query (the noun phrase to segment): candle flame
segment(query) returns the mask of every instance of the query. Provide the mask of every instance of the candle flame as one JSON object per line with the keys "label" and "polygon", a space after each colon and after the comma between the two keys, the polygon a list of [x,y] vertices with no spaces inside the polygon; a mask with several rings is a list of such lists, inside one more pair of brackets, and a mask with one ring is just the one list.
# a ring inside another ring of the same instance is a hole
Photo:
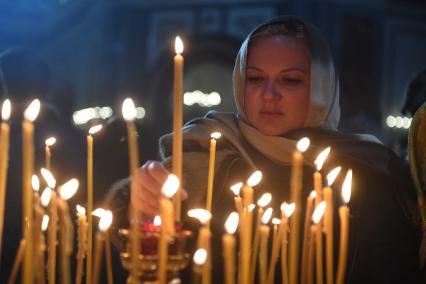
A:
{"label": "candle flame", "polygon": [[265,193],[258,199],[257,204],[260,207],[265,207],[270,203],[272,199],[272,195],[269,193]]}
{"label": "candle flame", "polygon": [[273,218],[272,220],[272,224],[277,225],[279,225],[281,222],[281,220],[277,218]]}
{"label": "candle flame", "polygon": [[272,215],[273,211],[274,210],[270,207],[266,209],[262,217],[262,223],[266,225],[269,221]]}
{"label": "candle flame", "polygon": [[314,162],[315,166],[316,164],[317,171],[320,171],[322,168],[324,163],[330,152],[331,148],[332,147],[328,147],[319,154]]}
{"label": "candle flame", "polygon": [[158,215],[157,214],[154,218],[153,222],[154,226],[160,227],[162,222],[161,221],[161,217]]}
{"label": "candle flame", "polygon": [[9,120],[10,119],[11,109],[11,103],[9,99],[7,99],[3,102],[2,109],[2,120],[5,121]]}
{"label": "candle flame", "polygon": [[69,180],[58,189],[59,194],[62,199],[67,200],[71,198],[76,192],[79,186],[79,182],[76,178],[72,178],[74,179]]}
{"label": "candle flame", "polygon": [[109,210],[104,210],[104,211],[100,219],[99,224],[99,230],[103,232],[107,231],[112,223],[113,217],[113,215],[111,211]]}
{"label": "candle flame", "polygon": [[84,216],[86,213],[86,209],[83,207],[79,205],[76,205],[76,209],[78,213]]}
{"label": "candle flame", "polygon": [[122,108],[122,112],[123,118],[127,121],[132,121],[136,118],[137,114],[137,111],[133,101],[131,98],[127,98],[123,101]]}
{"label": "candle flame", "polygon": [[194,253],[193,260],[196,265],[203,265],[205,262],[207,258],[207,251],[205,249],[201,248],[200,249],[196,249],[198,250]]}
{"label": "candle flame", "polygon": [[254,204],[250,204],[248,207],[248,212],[251,212],[255,209],[256,205]]}
{"label": "candle flame", "polygon": [[51,146],[55,144],[56,142],[56,138],[54,137],[50,137],[45,140],[45,145],[50,147]]}
{"label": "candle flame", "polygon": [[43,192],[41,196],[41,204],[45,207],[47,207],[49,205],[52,195],[52,191],[48,186]]}
{"label": "candle flame", "polygon": [[101,130],[103,126],[101,124],[97,124],[99,125],[96,125],[90,128],[88,132],[90,134],[88,135],[93,135]]}
{"label": "candle flame", "polygon": [[296,205],[295,203],[291,203],[289,204],[285,202],[283,202],[280,207],[282,214],[283,214],[288,218],[292,215],[295,210]]}
{"label": "candle flame", "polygon": [[238,226],[239,220],[239,216],[237,212],[233,212],[231,213],[230,213],[225,223],[225,230],[226,230],[228,234],[234,234]]}
{"label": "candle flame", "polygon": [[323,216],[324,213],[326,208],[326,203],[327,202],[323,201],[319,203],[317,207],[316,207],[312,216],[312,221],[316,224],[318,224]]}
{"label": "candle flame", "polygon": [[169,174],[169,175],[162,187],[162,194],[168,198],[172,198],[179,188],[180,184],[180,182],[177,176],[173,174]]}
{"label": "candle flame", "polygon": [[255,186],[261,181],[262,177],[262,172],[258,170],[257,169],[247,180],[247,185],[251,187],[253,187]]}
{"label": "candle flame", "polygon": [[342,190],[342,196],[343,200],[345,203],[349,203],[351,195],[352,174],[352,170],[350,168],[347,173],[345,179],[343,183]]}
{"label": "candle flame", "polygon": [[205,225],[210,220],[212,216],[210,212],[207,210],[203,209],[199,208],[201,209],[192,209],[187,212],[187,215],[190,217],[195,218],[199,220],[201,224]]}
{"label": "candle flame", "polygon": [[315,199],[317,196],[317,194],[315,190],[312,190],[309,196],[310,196],[311,199]]}
{"label": "candle flame", "polygon": [[37,175],[33,174],[32,177],[32,187],[34,191],[38,192],[40,188],[40,181]]}
{"label": "candle flame", "polygon": [[51,188],[54,188],[56,185],[56,180],[53,175],[50,171],[44,168],[41,168],[41,173],[48,186]]}
{"label": "candle flame", "polygon": [[27,108],[24,113],[24,115],[25,119],[31,122],[33,122],[37,117],[39,113],[40,109],[40,100],[38,99],[34,99]]}
{"label": "candle flame", "polygon": [[212,134],[211,132],[211,136],[210,134],[211,138],[218,140],[216,139],[219,139],[221,137],[221,133],[219,132],[213,132]]}
{"label": "candle flame", "polygon": [[240,191],[243,185],[243,184],[244,183],[240,182],[236,184],[235,184],[230,187],[230,190],[233,191],[233,192],[235,196],[239,196],[240,195]]}
{"label": "candle flame", "polygon": [[46,215],[43,215],[41,227],[42,229],[42,231],[46,231],[47,228],[49,223],[49,216],[45,214]]}
{"label": "candle flame", "polygon": [[175,50],[176,54],[182,54],[184,49],[184,46],[182,41],[180,37],[178,35],[175,39]]}
{"label": "candle flame", "polygon": [[327,180],[328,186],[331,186],[334,182],[341,170],[341,167],[340,166],[335,168],[327,175]]}
{"label": "candle flame", "polygon": [[300,139],[297,144],[297,147],[298,151],[303,152],[305,152],[308,148],[310,144],[310,142],[309,138],[305,137],[301,139]]}
{"label": "candle flame", "polygon": [[98,217],[100,217],[100,219],[103,215],[105,211],[106,210],[102,208],[99,208],[95,209],[93,212],[92,210],[92,215]]}

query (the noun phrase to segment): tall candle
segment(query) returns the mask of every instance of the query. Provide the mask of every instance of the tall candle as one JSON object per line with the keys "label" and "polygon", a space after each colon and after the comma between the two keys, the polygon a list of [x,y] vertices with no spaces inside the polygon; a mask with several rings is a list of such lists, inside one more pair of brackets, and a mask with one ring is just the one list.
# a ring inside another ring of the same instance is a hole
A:
{"label": "tall candle", "polygon": [[[109,210],[104,210],[100,219],[99,224],[99,231],[96,236],[95,260],[94,264],[93,277],[93,283],[96,284],[99,282],[100,274],[100,269],[102,261],[102,252],[105,239],[106,240],[108,232],[108,228],[109,228],[112,222],[113,218],[112,212]],[[107,263],[107,267],[111,267],[111,265]]]}
{"label": "tall candle", "polygon": [[[318,236],[318,232],[316,232],[316,238],[315,243],[316,251],[315,256],[316,254],[316,283],[318,284],[323,283],[323,257],[322,246],[318,245],[319,240]],[[316,226],[315,232],[316,231],[321,231],[322,233],[320,222],[324,214],[327,205],[325,201],[321,201],[315,209],[312,219]]]}
{"label": "tall candle", "polygon": [[272,220],[273,226],[274,224],[273,231],[273,237],[271,254],[271,258],[270,258],[268,271],[267,278],[267,283],[273,283],[275,278],[274,276],[275,272],[276,263],[277,263],[279,257],[280,247],[279,245],[282,233],[282,231],[281,220],[277,218],[273,218]]}
{"label": "tall candle", "polygon": [[51,170],[51,152],[50,147],[54,145],[56,142],[56,138],[54,137],[49,137],[49,138],[45,140],[45,165],[46,169]]}
{"label": "tall candle", "polygon": [[6,99],[3,104],[2,109],[2,118],[0,134],[0,196],[0,257],[2,250],[2,241],[4,221],[4,213],[6,193],[6,188],[7,174],[9,155],[9,145],[10,127],[8,122],[10,117],[11,109],[11,105],[10,100]]}
{"label": "tall candle", "polygon": [[211,133],[210,148],[209,162],[208,179],[207,197],[206,204],[206,209],[211,212],[212,210],[213,189],[214,175],[215,158],[216,146],[216,140],[220,138],[221,137],[221,133],[217,132]]}
{"label": "tall candle", "polygon": [[88,222],[87,239],[87,249],[86,272],[86,284],[92,284],[92,259],[93,225],[93,219],[92,215],[93,207],[93,135],[102,129],[102,125],[97,125],[89,128],[89,133],[87,137],[87,212],[88,210],[87,218]]}
{"label": "tall candle", "polygon": [[222,238],[223,248],[224,269],[225,275],[225,284],[235,284],[235,242],[236,244],[235,237],[233,236],[238,226],[239,220],[239,216],[237,212],[232,212],[226,220],[225,225],[226,234],[224,234]]}
{"label": "tall candle", "polygon": [[40,108],[40,100],[34,99],[25,111],[24,116],[25,118],[22,124],[23,138],[23,151],[22,156],[23,170],[22,175],[23,179],[22,183],[23,187],[23,207],[24,211],[23,218],[23,230],[26,242],[25,243],[25,252],[23,270],[23,283],[27,284],[32,283],[34,274],[33,267],[33,195],[31,187],[31,177],[34,171],[34,143],[33,139],[34,132],[33,121],[37,118]]}
{"label": "tall candle", "polygon": [[163,183],[162,192],[163,196],[160,201],[160,207],[161,227],[158,253],[159,257],[158,267],[157,272],[157,279],[160,284],[165,284],[167,280],[167,273],[168,251],[168,245],[175,233],[174,218],[174,210],[173,205],[170,199],[178,190],[180,186],[180,182],[176,175],[170,174],[164,184]]}
{"label": "tall candle", "polygon": [[[179,180],[182,180],[182,136],[183,114],[183,71],[184,59],[182,55],[184,46],[182,41],[180,37],[176,37],[175,42],[175,50],[176,54],[174,58],[174,76],[173,109],[173,145],[172,152],[173,150],[172,163],[172,172],[177,176]],[[175,213],[176,220],[180,222],[181,216],[181,190],[180,188],[174,199]]]}
{"label": "tall candle", "polygon": [[40,267],[42,267],[40,275],[40,281],[41,283],[45,283],[46,282],[45,257],[46,248],[45,233],[48,227],[49,221],[49,217],[46,213],[43,217],[42,224],[42,231],[40,243],[40,252],[41,250],[40,259]]}
{"label": "tall candle", "polygon": [[[269,221],[271,217],[272,213],[272,208],[268,208],[265,212],[262,217],[262,223],[260,226],[260,242],[259,265],[259,279],[260,283],[266,283],[267,279],[268,255],[268,242],[270,229],[268,225],[267,224]],[[254,274],[253,270],[251,274]]]}
{"label": "tall candle", "polygon": [[337,274],[336,281],[337,284],[343,284],[345,279],[346,267],[347,256],[349,235],[349,208],[347,205],[350,200],[351,192],[352,174],[352,170],[349,170],[346,176],[343,184],[342,193],[342,197],[345,204],[339,208],[340,225],[340,233],[339,254],[339,258]]}
{"label": "tall candle", "polygon": [[[132,99],[126,98],[123,103],[122,108],[122,113],[123,117],[126,121],[127,125],[128,147],[129,159],[129,166],[130,176],[133,176],[134,173],[139,166],[139,154],[137,138],[138,140],[138,134],[134,122],[137,112],[134,104]],[[138,258],[140,250],[139,229],[138,223],[140,213],[134,208],[132,206],[131,211],[131,264],[131,278],[133,282],[138,282]]]}
{"label": "tall candle", "polygon": [[311,218],[313,211],[313,203],[316,196],[316,191],[313,190],[307,198],[306,207],[305,219],[304,226],[303,245],[302,248],[302,255],[301,278],[301,283],[307,283],[307,277],[309,272],[307,270],[308,266],[309,254],[309,248],[310,250],[309,244],[311,236]]}
{"label": "tall candle", "polygon": [[[298,283],[299,259],[300,225],[301,227],[301,214],[302,206],[297,206],[294,211],[292,219],[290,222],[290,232],[291,230],[289,245],[289,280],[291,284],[295,284]],[[291,188],[291,202],[297,204],[301,204],[302,179],[303,157],[302,153],[309,147],[310,141],[307,137],[300,139],[297,145],[297,150],[293,152],[292,159]]]}
{"label": "tall candle", "polygon": [[198,248],[194,254],[193,259],[194,263],[193,270],[193,276],[192,283],[197,284],[202,282],[202,274],[203,268],[207,259],[207,252],[206,250],[202,248]]}
{"label": "tall candle", "polygon": [[[256,222],[255,229],[255,235],[253,243],[253,247],[252,251],[253,251],[251,258],[251,269],[250,271],[254,272],[256,268],[256,263],[258,255],[259,247],[260,230],[261,224],[261,219],[264,213],[264,207],[265,207],[269,204],[272,199],[272,195],[270,193],[266,193],[261,196],[261,198],[257,201],[258,209]],[[254,283],[255,273],[251,273],[251,280],[250,278],[251,283]]]}
{"label": "tall candle", "polygon": [[327,206],[325,213],[324,220],[324,229],[326,236],[326,276],[327,284],[333,284],[334,280],[334,251],[333,247],[334,243],[333,216],[333,196],[331,186],[339,173],[342,167],[337,167],[330,172],[327,176],[327,180],[328,186],[324,188],[324,198],[326,202]]}
{"label": "tall candle", "polygon": [[240,182],[236,184],[235,184],[230,187],[231,191],[233,191],[234,195],[234,204],[237,211],[240,216],[240,219],[239,219],[241,222],[242,207],[242,203],[240,195],[240,191],[244,183]]}
{"label": "tall candle", "polygon": [[15,284],[16,282],[16,277],[18,273],[20,265],[21,265],[22,259],[24,257],[26,245],[25,243],[25,239],[21,239],[18,249],[12,268],[11,272],[8,279],[7,284]]}
{"label": "tall candle", "polygon": [[56,267],[56,253],[57,231],[57,224],[58,220],[57,209],[57,203],[56,192],[52,190],[52,193],[50,203],[50,224],[48,232],[48,283],[55,283]]}
{"label": "tall candle", "polygon": [[307,267],[304,271],[307,275],[304,276],[304,279],[306,279],[306,282],[300,282],[303,283],[314,284],[314,272],[315,262],[314,258],[315,254],[315,240],[317,225],[313,223],[310,227],[310,230],[308,238],[308,252]]}
{"label": "tall candle", "polygon": [[78,250],[76,255],[77,261],[75,284],[81,284],[82,280],[83,270],[83,263],[86,251],[87,245],[86,239],[87,237],[87,227],[86,212],[85,208],[80,206],[81,205],[77,205],[76,208],[77,212],[78,224],[78,231],[77,235],[78,245]]}

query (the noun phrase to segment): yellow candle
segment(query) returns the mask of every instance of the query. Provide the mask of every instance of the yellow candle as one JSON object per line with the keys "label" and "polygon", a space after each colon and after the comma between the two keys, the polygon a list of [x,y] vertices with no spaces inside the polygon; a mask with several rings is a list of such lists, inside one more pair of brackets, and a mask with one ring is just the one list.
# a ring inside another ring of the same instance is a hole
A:
{"label": "yellow candle", "polygon": [[316,226],[315,244],[316,250],[315,254],[316,256],[316,284],[323,283],[323,257],[322,246],[318,245],[319,240],[317,231],[322,231],[321,228],[320,222],[323,216],[327,206],[325,201],[322,201],[315,209],[312,218],[313,221]]}
{"label": "yellow candle", "polygon": [[220,138],[221,134],[219,132],[215,132],[211,134],[210,147],[209,165],[208,176],[207,201],[206,199],[206,209],[211,212],[212,210],[213,187],[214,177],[215,154],[216,150],[216,140]]}
{"label": "yellow candle", "polygon": [[312,191],[308,197],[307,200],[306,204],[306,209],[304,227],[303,243],[302,250],[301,283],[306,283],[307,279],[308,272],[307,271],[308,266],[309,250],[309,246],[311,230],[310,226],[312,213],[313,213],[313,202],[316,196],[316,192]]}
{"label": "yellow candle", "polygon": [[[95,258],[93,274],[93,283],[96,284],[99,282],[100,275],[100,269],[102,261],[102,254],[104,242],[107,238],[106,236],[108,232],[107,232],[112,222],[113,218],[112,212],[109,210],[103,210],[102,213],[99,223],[99,231],[96,235],[96,239]],[[108,268],[108,263],[107,266]]]}
{"label": "yellow candle", "polygon": [[270,258],[268,271],[267,278],[267,283],[273,283],[275,278],[275,268],[279,257],[280,249],[279,243],[280,243],[282,232],[281,220],[277,218],[273,218],[272,220],[273,226],[274,224],[273,231],[273,237],[271,254],[271,258]]}
{"label": "yellow candle", "polygon": [[18,273],[19,269],[20,266],[25,253],[25,247],[26,247],[25,243],[25,239],[22,239],[18,248],[17,255],[16,253],[15,259],[13,264],[11,274],[10,272],[9,278],[7,284],[15,284],[16,282],[16,277]]}
{"label": "yellow candle", "polygon": [[23,161],[23,205],[24,211],[23,218],[23,230],[26,242],[25,247],[25,252],[23,270],[23,283],[32,283],[34,274],[33,265],[33,195],[31,187],[31,177],[34,171],[34,150],[33,131],[34,133],[33,121],[37,118],[40,108],[40,100],[34,99],[25,111],[24,116],[25,118],[22,124],[23,136],[23,151],[22,155]]}
{"label": "yellow candle", "polygon": [[51,283],[55,283],[56,265],[56,253],[57,231],[57,224],[58,220],[57,209],[57,205],[56,192],[52,190],[52,193],[50,201],[50,224],[48,232],[48,280],[49,284]]}
{"label": "yellow candle", "polygon": [[174,218],[174,210],[172,202],[170,200],[173,196],[178,190],[180,186],[180,182],[176,175],[170,174],[167,179],[162,188],[162,192],[163,196],[160,201],[160,207],[161,227],[159,245],[159,257],[157,273],[157,279],[160,284],[165,284],[167,280],[167,272],[168,250],[168,244],[172,239],[175,233]]}
{"label": "yellow candle", "polygon": [[240,219],[239,219],[241,222],[242,206],[242,201],[240,195],[240,191],[244,183],[240,182],[236,184],[235,184],[230,187],[231,191],[233,191],[234,195],[234,201],[235,207],[237,211],[240,216]]}
{"label": "yellow candle", "polygon": [[288,223],[287,219],[284,219],[283,225],[283,229],[281,243],[281,261],[282,269],[281,267],[282,273],[282,283],[284,284],[288,284],[289,279],[288,270],[288,248],[287,250],[288,242],[288,236],[287,238],[288,232]]}
{"label": "yellow candle", "polygon": [[6,99],[3,104],[2,109],[2,120],[0,134],[0,196],[0,256],[1,252],[4,221],[4,213],[6,193],[6,188],[7,174],[9,155],[9,145],[10,127],[8,121],[10,117],[11,109],[11,105],[10,100]]}
{"label": "yellow candle", "polygon": [[203,268],[207,259],[207,252],[205,249],[201,248],[199,248],[194,254],[193,259],[194,263],[193,270],[193,279],[192,283],[201,283],[202,281],[202,274]]}
{"label": "yellow candle", "polygon": [[[340,227],[340,235],[339,254],[339,258],[337,274],[336,281],[337,284],[343,284],[345,279],[346,267],[349,233],[349,207],[346,205],[339,207]],[[342,190],[342,194],[343,200],[346,204],[349,202],[351,193],[352,171],[353,170],[349,170],[344,181]]]}
{"label": "yellow candle", "polygon": [[96,133],[102,129],[102,125],[96,125],[89,129],[89,134],[87,137],[87,212],[88,210],[87,218],[88,222],[87,239],[87,249],[86,272],[86,283],[88,284],[92,283],[92,255],[93,223],[92,213],[93,209],[93,137],[92,135]]}
{"label": "yellow candle", "polygon": [[32,175],[32,187],[34,191],[33,193],[34,211],[34,238],[33,242],[34,248],[34,256],[35,260],[34,265],[35,278],[38,283],[43,282],[45,274],[44,269],[44,258],[42,262],[42,253],[43,255],[42,246],[42,240],[43,236],[42,229],[42,224],[44,216],[44,211],[40,205],[40,197],[38,192],[40,185],[39,179],[36,175]]}
{"label": "yellow candle", "polygon": [[[290,236],[289,249],[289,261],[289,280],[291,284],[298,283],[299,252],[300,233],[301,219],[301,212],[302,206],[298,206],[293,214],[292,219],[290,223],[291,232]],[[292,163],[291,186],[291,202],[297,204],[301,204],[302,177],[303,157],[302,152],[306,151],[310,144],[310,140],[305,137],[300,140],[297,144],[297,151],[294,152],[292,156]]]}
{"label": "yellow candle", "polygon": [[108,232],[105,232],[105,250],[106,258],[107,276],[107,283],[109,284],[113,284],[113,271],[112,267],[111,248],[109,234]]}
{"label": "yellow candle", "polygon": [[45,140],[45,165],[46,169],[51,170],[51,153],[50,146],[54,145],[56,141],[56,138],[54,137],[49,137],[49,138]]}
{"label": "yellow candle", "polygon": [[235,237],[233,236],[238,226],[239,220],[239,216],[237,212],[232,212],[227,219],[225,223],[225,229],[227,233],[223,235],[222,239],[223,245],[224,270],[225,274],[225,284],[235,284],[235,242],[236,244]]}
{"label": "yellow candle", "polygon": [[[267,264],[268,254],[268,245],[269,233],[270,229],[267,225],[271,217],[272,213],[272,208],[268,208],[265,212],[262,217],[262,223],[260,226],[260,242],[259,265],[259,279],[260,283],[266,283],[267,279],[267,268],[268,262]],[[252,271],[252,274],[254,274],[254,271]]]}
{"label": "yellow candle", "polygon": [[86,217],[85,212],[86,214],[85,208],[82,207],[78,205],[76,207],[77,211],[78,223],[78,234],[77,232],[78,238],[78,249],[76,257],[77,258],[76,279],[75,283],[80,284],[82,280],[83,270],[83,261],[85,256],[87,244],[86,240],[87,234],[87,224]]}
{"label": "yellow candle", "polygon": [[[177,176],[179,180],[182,180],[182,135],[183,113],[183,103],[182,105],[183,97],[183,71],[184,59],[182,55],[183,49],[183,43],[180,37],[176,37],[175,44],[175,50],[176,54],[174,58],[174,82],[173,105],[173,146],[172,150],[173,155],[172,160],[172,172]],[[180,215],[181,207],[181,190],[180,188],[174,199],[175,213],[176,221],[180,221],[181,217]]]}
{"label": "yellow candle", "polygon": [[304,283],[313,284],[314,282],[314,269],[315,263],[314,259],[315,253],[315,240],[317,225],[313,224],[310,227],[310,231],[308,237],[308,252],[307,267],[305,271],[306,274],[304,278],[308,282],[301,282]]}
{"label": "yellow candle", "polygon": [[[134,104],[132,99],[126,98],[123,103],[122,108],[122,112],[123,116],[127,123],[128,148],[129,158],[129,166],[130,176],[133,176],[134,173],[139,166],[139,153],[137,141],[138,134],[134,122],[134,120],[136,117],[137,112]],[[132,207],[131,210],[131,263],[132,261],[131,270],[131,278],[133,282],[138,282],[138,258],[140,250],[139,229],[138,223],[139,217],[139,213],[136,209]]]}

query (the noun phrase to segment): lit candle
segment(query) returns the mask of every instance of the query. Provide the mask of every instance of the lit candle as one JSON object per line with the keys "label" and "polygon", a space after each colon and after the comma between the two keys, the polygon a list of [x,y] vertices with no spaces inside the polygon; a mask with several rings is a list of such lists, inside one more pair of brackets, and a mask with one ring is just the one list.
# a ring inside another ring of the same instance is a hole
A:
{"label": "lit candle", "polygon": [[33,121],[37,118],[40,108],[40,101],[35,98],[24,112],[24,121],[22,122],[23,140],[23,151],[22,156],[23,170],[22,175],[23,179],[22,183],[23,189],[23,207],[24,211],[23,218],[23,230],[26,242],[25,243],[25,252],[23,270],[23,283],[32,283],[34,271],[33,270],[33,195],[31,185],[31,177],[33,173],[34,163],[34,143],[33,138],[34,130]]}
{"label": "lit candle", "polygon": [[50,147],[54,145],[56,142],[56,138],[54,137],[50,137],[45,140],[45,165],[46,169],[51,170],[51,152]]}
{"label": "lit candle", "polygon": [[349,228],[349,208],[347,205],[350,200],[351,192],[352,174],[352,170],[349,170],[345,178],[342,189],[342,197],[345,204],[339,208],[340,226],[340,233],[339,256],[338,268],[337,272],[336,283],[340,284],[344,283],[346,270],[347,252],[348,248]]}
{"label": "lit candle", "polygon": [[70,264],[70,257],[72,253],[73,247],[73,237],[74,233],[72,220],[69,212],[69,208],[67,202],[72,196],[74,196],[79,186],[79,183],[77,179],[73,178],[58,188],[59,197],[57,200],[59,209],[61,213],[62,217],[61,228],[60,227],[61,237],[60,241],[61,245],[61,280],[63,284],[70,283],[71,279]]}
{"label": "lit candle", "polygon": [[[302,206],[297,206],[293,215],[292,219],[290,223],[291,232],[290,236],[289,249],[290,258],[289,267],[289,279],[291,284],[295,284],[298,283],[299,247],[300,237],[301,215]],[[291,187],[291,202],[297,204],[302,204],[301,200],[302,180],[303,159],[303,155],[302,153],[306,151],[310,144],[310,140],[305,137],[298,141],[297,146],[297,150],[293,152],[292,159]]]}
{"label": "lit candle", "polygon": [[200,229],[198,234],[197,247],[205,249],[207,253],[207,258],[206,262],[203,266],[203,270],[202,277],[203,283],[211,283],[211,254],[210,245],[211,233],[209,223],[211,219],[211,213],[204,209],[192,209],[188,211],[187,215],[194,218],[198,219],[202,225]]}
{"label": "lit candle", "polygon": [[[183,106],[182,102],[183,90],[183,71],[184,59],[182,55],[184,47],[182,41],[180,37],[176,37],[175,42],[175,50],[176,54],[174,58],[174,81],[173,104],[173,141],[172,154],[173,152],[172,161],[172,172],[177,176],[179,180],[182,180],[182,135],[183,113]],[[180,188],[174,199],[175,213],[176,220],[180,222],[181,200],[181,190]]]}
{"label": "lit candle", "polygon": [[77,205],[76,208],[77,212],[78,224],[78,231],[77,235],[78,245],[78,250],[76,256],[77,260],[76,275],[76,284],[81,284],[82,280],[83,270],[83,263],[86,252],[87,244],[86,240],[87,236],[87,227],[86,212],[85,208],[80,206],[81,205]]}
{"label": "lit candle", "polygon": [[40,182],[37,175],[32,175],[32,180],[34,211],[34,238],[33,242],[34,248],[34,256],[36,260],[34,263],[35,278],[37,282],[43,282],[45,274],[44,269],[44,260],[42,263],[42,244],[41,244],[43,236],[42,229],[42,223],[43,219],[44,211],[40,206],[40,197],[38,192],[40,187]]}
{"label": "lit candle", "polygon": [[48,227],[49,221],[49,216],[46,214],[43,216],[41,228],[42,226],[42,231],[40,243],[40,249],[41,253],[40,258],[40,267],[42,267],[40,275],[40,279],[41,283],[45,283],[46,282],[45,277],[46,277],[45,262],[46,243],[45,238],[45,233]]}
{"label": "lit candle", "polygon": [[304,226],[304,232],[303,239],[302,254],[301,277],[301,283],[307,283],[307,278],[308,274],[307,270],[308,266],[310,244],[311,232],[311,219],[313,211],[313,202],[316,197],[316,192],[314,189],[307,198],[306,207],[305,219]]}
{"label": "lit candle", "polygon": [[[264,211],[264,207],[265,207],[269,204],[272,199],[272,195],[270,193],[266,193],[261,196],[257,202],[258,208],[258,209],[255,228],[255,235],[253,243],[253,247],[252,251],[253,251],[251,258],[251,271],[254,272],[256,268],[256,264],[258,255],[259,247],[259,238],[260,233],[261,221]],[[255,273],[251,273],[251,283],[254,283]]]}
{"label": "lit candle", "polygon": [[326,276],[327,284],[333,284],[334,276],[334,251],[333,246],[334,242],[333,233],[334,235],[333,224],[333,196],[331,186],[337,177],[342,167],[337,167],[331,171],[327,176],[327,182],[328,186],[324,188],[324,199],[326,202],[327,206],[324,217],[324,230],[326,237]]}
{"label": "lit candle", "polygon": [[[265,212],[262,217],[260,228],[260,242],[259,265],[259,282],[262,283],[266,283],[267,279],[267,270],[268,262],[267,264],[268,256],[268,242],[270,229],[268,225],[267,224],[269,221],[272,215],[272,208],[268,208]],[[254,274],[253,270],[251,274]]]}
{"label": "lit candle", "polygon": [[240,216],[240,220],[241,222],[242,206],[240,194],[240,191],[244,183],[240,182],[236,184],[235,184],[230,187],[231,191],[233,191],[234,195],[234,201],[235,207],[237,211]]}
{"label": "lit candle", "polygon": [[[112,223],[113,217],[111,210],[104,210],[99,222],[99,231],[96,235],[96,243],[94,264],[93,277],[93,283],[95,284],[99,283],[100,270],[102,259],[102,253],[104,242],[108,233],[108,229]],[[107,268],[111,269],[111,264],[107,264]],[[108,283],[111,283],[112,279],[108,279]],[[112,271],[107,273],[108,277],[112,272]]]}
{"label": "lit candle", "polygon": [[193,269],[194,274],[192,283],[197,284],[197,283],[201,283],[202,279],[202,273],[204,265],[207,259],[207,252],[205,249],[201,248],[198,248],[194,254],[193,259],[194,264]]}
{"label": "lit candle", "polygon": [[175,233],[174,216],[174,210],[173,205],[170,199],[171,199],[178,190],[180,186],[180,182],[176,175],[170,174],[167,179],[163,185],[162,190],[162,194],[163,196],[160,201],[160,207],[161,227],[159,245],[158,253],[159,257],[158,268],[157,273],[157,279],[160,284],[165,284],[167,280],[167,272],[168,250],[168,244],[172,239]]}
{"label": "lit candle", "polygon": [[281,239],[281,229],[282,229],[280,225],[282,221],[278,218],[274,218],[272,219],[273,229],[273,236],[272,245],[271,258],[270,258],[268,271],[267,278],[267,283],[273,283],[274,279],[273,275],[271,279],[271,273],[275,273],[275,267],[277,260],[278,262],[278,257],[280,249],[279,243],[278,241],[280,237]]}
{"label": "lit candle", "polygon": [[[134,122],[137,112],[133,100],[130,98],[126,98],[123,103],[122,108],[122,113],[123,117],[126,121],[127,125],[128,147],[129,159],[129,166],[130,176],[133,176],[134,173],[139,166],[139,154],[137,138],[138,140],[138,134]],[[140,250],[139,231],[138,221],[139,219],[139,212],[135,208],[131,207],[131,236],[131,277],[132,281],[138,282],[138,258]]]}
{"label": "lit candle", "polygon": [[90,128],[88,133],[87,140],[87,209],[88,213],[87,218],[88,222],[87,239],[87,249],[86,272],[86,284],[92,284],[92,255],[93,223],[93,219],[91,213],[93,210],[93,139],[93,135],[102,129],[102,125],[97,125]]}
{"label": "lit candle", "polygon": [[2,238],[3,234],[5,202],[6,194],[6,188],[7,174],[9,155],[9,145],[10,127],[8,122],[10,117],[11,109],[11,104],[9,99],[7,99],[3,102],[2,111],[2,118],[0,134],[0,196],[0,254],[1,256]]}
{"label": "lit candle", "polygon": [[322,234],[322,230],[320,222],[323,216],[326,209],[327,205],[325,201],[321,201],[315,209],[312,219],[316,227],[315,229],[316,233],[316,238],[315,242],[316,246],[316,283],[318,284],[323,283],[323,255],[322,246],[317,245],[321,239],[318,238],[318,232],[319,230]]}
{"label": "lit candle", "polygon": [[250,259],[251,247],[252,233],[253,221],[252,217],[253,213],[249,210],[249,206],[253,203],[253,189],[252,187],[256,185],[261,181],[262,175],[261,171],[256,171],[247,179],[247,184],[243,186],[242,190],[242,194],[243,212],[242,221],[240,229],[240,239],[241,244],[240,249],[240,263],[241,267],[240,272],[240,277],[241,283],[249,283],[251,274],[250,267]]}
{"label": "lit candle", "polygon": [[206,201],[206,209],[211,212],[212,210],[213,187],[214,181],[214,172],[215,160],[216,144],[216,140],[220,138],[221,137],[221,133],[217,132],[211,133],[210,148],[209,164],[208,177],[207,199]]}
{"label": "lit candle", "polygon": [[232,212],[227,219],[225,223],[225,229],[227,233],[223,235],[222,239],[223,245],[224,273],[225,271],[225,284],[235,284],[235,242],[236,244],[235,237],[233,236],[238,226],[239,220],[239,216],[237,212]]}

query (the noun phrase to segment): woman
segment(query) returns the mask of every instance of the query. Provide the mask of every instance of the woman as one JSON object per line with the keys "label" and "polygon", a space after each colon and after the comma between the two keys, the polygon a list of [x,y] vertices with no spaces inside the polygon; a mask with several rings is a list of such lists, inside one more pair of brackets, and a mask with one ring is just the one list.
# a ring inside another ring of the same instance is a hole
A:
{"label": "woman", "polygon": [[[264,192],[271,192],[275,201],[274,208],[289,197],[290,156],[298,140],[306,135],[311,141],[311,146],[305,155],[304,176],[304,197],[310,193],[312,181],[313,162],[317,154],[327,146],[331,146],[332,152],[323,170],[325,174],[337,165],[344,169],[352,168],[354,172],[353,194],[350,204],[352,216],[347,275],[347,283],[417,283],[419,278],[418,259],[418,232],[414,225],[417,221],[414,196],[408,176],[396,156],[373,137],[365,135],[350,135],[337,132],[340,110],[338,80],[328,46],[318,30],[300,19],[286,16],[272,19],[255,29],[243,43],[237,57],[234,72],[234,93],[238,114],[210,112],[203,118],[193,120],[184,126],[183,186],[185,190],[184,196],[188,208],[204,207],[206,197],[209,141],[211,132],[220,131],[223,137],[218,141],[213,207],[213,246],[219,248],[225,217],[234,210],[232,194],[228,188],[236,181],[245,180],[254,169],[262,170],[264,176],[260,185],[256,187],[256,199]],[[167,177],[170,166],[172,134],[160,138],[160,151],[163,162],[149,161],[136,172],[131,183],[131,205],[152,217],[158,213],[161,186]],[[112,198],[110,203],[114,207],[124,208],[129,199],[128,194],[126,198]],[[214,269],[221,270],[220,249],[213,249]],[[222,282],[221,273],[214,273],[216,283]],[[336,197],[336,205],[341,201]]]}

